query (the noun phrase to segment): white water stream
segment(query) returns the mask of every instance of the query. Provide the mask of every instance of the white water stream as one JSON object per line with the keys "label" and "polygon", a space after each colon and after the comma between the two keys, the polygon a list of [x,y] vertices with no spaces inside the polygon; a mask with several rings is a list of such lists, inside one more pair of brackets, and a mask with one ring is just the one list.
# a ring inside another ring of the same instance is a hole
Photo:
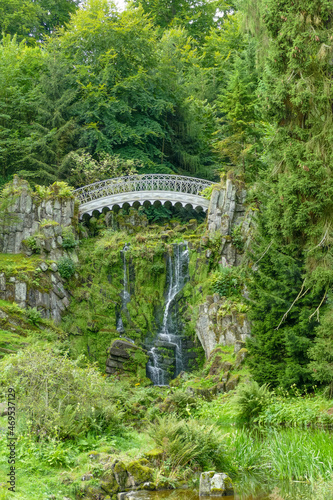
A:
{"label": "white water stream", "polygon": [[184,286],[188,278],[189,251],[186,243],[174,245],[174,251],[172,256],[168,255],[167,275],[168,285],[166,300],[161,328],[154,342],[154,346],[148,352],[150,358],[147,367],[147,373],[149,377],[155,385],[165,385],[168,383],[169,375],[163,363],[163,358],[159,352],[158,347],[163,347],[174,350],[175,362],[175,371],[174,376],[176,376],[184,369],[183,358],[181,332],[178,331],[176,318],[174,318],[173,307],[177,296]]}
{"label": "white water stream", "polygon": [[[129,245],[125,244],[125,245],[121,253],[123,261],[123,289],[121,293],[122,304],[121,305],[121,311],[127,310],[127,304],[130,302],[131,298],[129,290],[128,279],[127,266],[126,253],[129,249]],[[119,333],[123,333],[125,331],[121,315],[119,312],[119,316],[117,322],[116,328]]]}

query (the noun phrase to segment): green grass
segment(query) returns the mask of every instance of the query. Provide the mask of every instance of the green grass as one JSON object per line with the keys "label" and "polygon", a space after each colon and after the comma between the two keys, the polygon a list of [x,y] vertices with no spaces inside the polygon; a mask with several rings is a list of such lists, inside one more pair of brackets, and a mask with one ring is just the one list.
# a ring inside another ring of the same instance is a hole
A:
{"label": "green grass", "polygon": [[28,257],[22,254],[6,254],[0,253],[0,272],[5,272],[6,275],[14,276],[21,272],[28,273],[33,273],[36,269],[41,261],[40,256],[33,255]]}

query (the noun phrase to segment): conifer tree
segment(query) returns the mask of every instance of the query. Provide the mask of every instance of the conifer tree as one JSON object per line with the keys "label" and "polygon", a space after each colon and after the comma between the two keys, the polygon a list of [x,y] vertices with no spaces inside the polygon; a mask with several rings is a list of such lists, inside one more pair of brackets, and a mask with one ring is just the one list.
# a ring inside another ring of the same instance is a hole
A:
{"label": "conifer tree", "polygon": [[[309,341],[313,340],[315,333],[313,329],[325,305],[326,296],[333,282],[332,251],[333,184],[332,177],[333,158],[331,145],[333,140],[332,117],[332,92],[333,4],[325,0],[268,0],[256,3],[254,19],[247,24],[255,27],[259,37],[268,41],[268,47],[264,61],[260,63],[263,75],[258,93],[265,119],[274,125],[274,132],[266,142],[265,158],[270,168],[262,180],[259,192],[264,222],[259,231],[263,242],[255,255],[257,260],[271,246],[258,265],[260,269],[253,273],[252,299],[256,301],[253,307],[254,339],[250,344],[252,356],[251,364],[253,373],[263,381],[274,382],[271,376],[258,374],[257,367],[263,358],[270,359],[273,365],[275,358],[282,361],[276,373],[277,380],[287,384],[293,379],[287,373],[295,373],[295,365],[290,372],[290,352],[300,370],[306,365],[308,358]],[[290,270],[296,266],[282,266],[277,255],[283,255],[298,263],[299,275],[296,286],[290,287]],[[283,303],[276,301],[274,292],[270,306],[268,297],[274,289],[279,296],[279,286],[289,291],[283,295],[289,299]],[[266,307],[261,314],[257,313],[266,295]],[[276,331],[279,312],[284,319],[280,328]],[[278,341],[272,350],[270,344],[272,337]],[[305,377],[301,375],[298,384],[305,383]],[[247,0],[249,6],[255,4]]]}

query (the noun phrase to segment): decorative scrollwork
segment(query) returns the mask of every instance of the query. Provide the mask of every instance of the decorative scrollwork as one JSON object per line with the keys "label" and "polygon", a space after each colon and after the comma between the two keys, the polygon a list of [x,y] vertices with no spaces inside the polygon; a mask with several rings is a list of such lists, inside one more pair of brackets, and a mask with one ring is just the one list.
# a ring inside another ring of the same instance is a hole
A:
{"label": "decorative scrollwork", "polygon": [[115,178],[101,181],[76,189],[74,192],[81,204],[85,203],[112,195],[129,192],[148,191],[152,191],[156,192],[160,191],[177,192],[198,195],[206,188],[214,184],[210,181],[196,178],[176,175],[160,174],[146,174],[142,175],[134,175]]}

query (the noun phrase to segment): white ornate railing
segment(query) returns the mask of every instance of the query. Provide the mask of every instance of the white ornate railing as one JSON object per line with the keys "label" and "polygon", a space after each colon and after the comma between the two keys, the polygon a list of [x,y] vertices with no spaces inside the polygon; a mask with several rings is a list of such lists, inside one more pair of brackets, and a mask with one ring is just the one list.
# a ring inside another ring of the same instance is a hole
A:
{"label": "white ornate railing", "polygon": [[134,175],[121,177],[101,181],[76,189],[74,192],[81,204],[85,203],[112,195],[129,192],[148,191],[160,191],[177,192],[198,195],[206,188],[214,184],[210,181],[196,178],[176,175],[160,174],[150,174],[138,175]]}

